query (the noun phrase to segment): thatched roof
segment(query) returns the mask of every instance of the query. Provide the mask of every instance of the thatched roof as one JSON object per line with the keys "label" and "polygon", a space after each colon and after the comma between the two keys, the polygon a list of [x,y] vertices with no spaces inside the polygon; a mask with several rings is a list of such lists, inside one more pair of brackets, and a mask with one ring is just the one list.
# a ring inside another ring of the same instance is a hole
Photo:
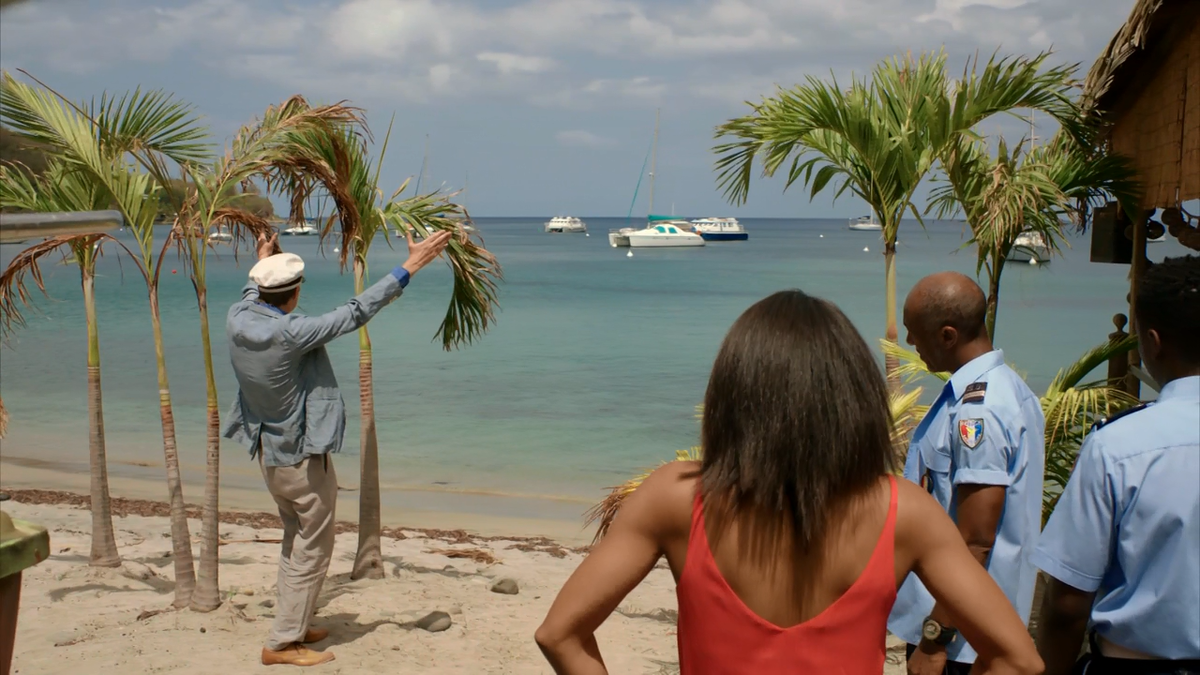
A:
{"label": "thatched roof", "polygon": [[1151,58],[1149,47],[1179,27],[1180,19],[1190,18],[1192,22],[1200,12],[1200,3],[1195,0],[1137,0],[1129,17],[1091,68],[1085,81],[1083,99],[1089,107],[1105,111],[1111,110],[1111,102],[1136,78],[1140,66]]}

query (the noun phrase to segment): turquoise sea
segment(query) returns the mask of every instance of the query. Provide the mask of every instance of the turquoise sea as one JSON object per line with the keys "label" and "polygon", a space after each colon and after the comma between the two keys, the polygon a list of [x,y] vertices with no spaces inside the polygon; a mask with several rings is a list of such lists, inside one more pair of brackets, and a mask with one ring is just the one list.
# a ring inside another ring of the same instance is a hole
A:
{"label": "turquoise sea", "polygon": [[[450,272],[439,264],[417,275],[405,296],[371,322],[384,502],[391,507],[526,517],[575,518],[608,487],[698,441],[695,406],[702,400],[710,363],[729,324],[749,305],[776,290],[796,287],[838,303],[872,344],[884,331],[883,249],[877,233],[849,232],[844,219],[744,219],[751,240],[683,250],[610,249],[606,230],[625,225],[625,218],[587,218],[591,236],[542,233],[543,218],[479,218],[478,229],[504,268],[497,322],[480,343],[449,353],[431,341],[450,295]],[[11,414],[10,434],[1,448],[6,458],[32,458],[86,470],[85,330],[78,274],[73,267],[54,264],[45,269],[49,299],[39,297],[27,323],[0,350],[0,393]],[[1112,332],[1112,314],[1124,311],[1128,267],[1088,263],[1088,240],[1078,237],[1064,257],[1044,266],[1011,263],[1005,270],[997,342],[1035,390],[1043,390],[1057,371]],[[161,439],[154,355],[144,285],[135,267],[112,252],[101,261],[97,285],[108,449],[115,476],[161,478]],[[174,255],[165,262],[161,304],[181,456],[188,475],[199,480],[204,462],[204,382],[193,289]],[[898,259],[899,301],[919,277],[945,268],[973,273],[975,261],[959,222],[904,225]],[[209,300],[222,411],[236,392],[223,337],[225,309],[238,298],[254,254],[245,251],[237,261],[228,249],[209,259]],[[352,279],[340,272],[330,243],[322,254],[315,238],[283,238],[282,245],[308,262],[300,312],[327,312],[352,294]],[[329,347],[350,412],[341,482],[356,484],[358,443],[357,340],[349,335]],[[243,449],[227,442],[223,454],[223,485],[256,488],[262,481]],[[373,276],[382,275],[405,258],[404,246],[379,243],[369,259]],[[1185,253],[1176,242],[1151,245],[1151,259]],[[21,246],[0,246],[0,265],[6,265]]]}

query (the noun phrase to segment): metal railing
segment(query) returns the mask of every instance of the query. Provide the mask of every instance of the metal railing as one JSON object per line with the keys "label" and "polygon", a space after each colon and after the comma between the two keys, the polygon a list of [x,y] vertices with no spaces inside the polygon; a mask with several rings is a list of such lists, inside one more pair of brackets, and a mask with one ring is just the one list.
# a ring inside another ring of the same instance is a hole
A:
{"label": "metal railing", "polygon": [[114,210],[96,211],[45,213],[0,213],[0,243],[11,243],[54,236],[111,232],[123,226],[124,222],[121,212]]}

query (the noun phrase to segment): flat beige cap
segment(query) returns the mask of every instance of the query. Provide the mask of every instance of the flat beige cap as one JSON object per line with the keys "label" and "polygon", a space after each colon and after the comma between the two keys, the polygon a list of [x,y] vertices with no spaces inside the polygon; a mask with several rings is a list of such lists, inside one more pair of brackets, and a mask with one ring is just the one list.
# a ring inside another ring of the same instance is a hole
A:
{"label": "flat beige cap", "polygon": [[267,292],[280,292],[293,289],[300,285],[303,280],[304,262],[298,255],[291,253],[279,253],[258,261],[249,272],[249,279],[257,285],[260,291]]}

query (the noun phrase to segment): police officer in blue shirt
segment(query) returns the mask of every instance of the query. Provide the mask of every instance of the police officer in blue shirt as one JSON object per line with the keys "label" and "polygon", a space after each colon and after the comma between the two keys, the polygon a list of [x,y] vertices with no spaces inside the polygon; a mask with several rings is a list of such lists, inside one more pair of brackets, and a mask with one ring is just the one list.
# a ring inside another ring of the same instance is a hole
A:
{"label": "police officer in blue shirt", "polygon": [[[1029,620],[1037,571],[1030,559],[1041,526],[1041,501],[1044,467],[1044,418],[1039,399],[1004,361],[1003,353],[993,347],[985,326],[986,298],[976,282],[959,273],[944,272],[921,279],[906,298],[903,318],[909,340],[931,371],[952,373],[940,396],[914,432],[905,467],[905,478],[925,485],[954,520],[977,561],[986,568],[1025,622]],[[969,673],[977,653],[957,633],[952,618],[945,613],[915,575],[910,575],[899,591],[888,624],[890,631],[908,642],[908,672],[913,675],[956,675]]]}
{"label": "police officer in blue shirt", "polygon": [[[1052,578],[1045,595],[1037,642],[1049,675],[1065,675],[1073,671],[1093,675],[1155,675],[1200,673],[1200,256],[1168,259],[1147,269],[1138,287],[1134,305],[1135,324],[1143,363],[1151,376],[1163,386],[1155,403],[1139,406],[1097,423],[1085,441],[1071,477],[1035,551],[1034,562]],[[1091,652],[1076,663],[1085,635],[1090,635]]]}

